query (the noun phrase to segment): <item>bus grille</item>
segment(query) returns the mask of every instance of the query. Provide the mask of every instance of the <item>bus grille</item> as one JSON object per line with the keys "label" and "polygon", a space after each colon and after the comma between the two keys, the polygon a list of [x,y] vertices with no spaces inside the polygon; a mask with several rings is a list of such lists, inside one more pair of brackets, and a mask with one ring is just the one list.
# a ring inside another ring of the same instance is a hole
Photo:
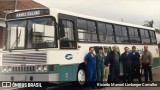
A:
{"label": "bus grille", "polygon": [[32,72],[36,71],[36,67],[34,66],[12,66],[12,72]]}
{"label": "bus grille", "polygon": [[27,53],[23,54],[3,54],[2,59],[2,63],[3,65],[18,64],[42,64],[46,63],[47,56],[46,53]]}

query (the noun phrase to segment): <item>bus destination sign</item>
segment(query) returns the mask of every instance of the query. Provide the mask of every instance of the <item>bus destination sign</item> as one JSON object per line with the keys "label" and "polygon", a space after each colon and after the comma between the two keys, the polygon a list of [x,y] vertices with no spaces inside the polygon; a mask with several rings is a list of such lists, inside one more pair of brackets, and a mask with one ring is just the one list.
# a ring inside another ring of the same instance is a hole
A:
{"label": "bus destination sign", "polygon": [[36,16],[49,15],[49,10],[47,9],[36,9],[34,10],[28,10],[20,11],[8,14],[7,13],[6,19],[15,19],[19,18],[32,17]]}
{"label": "bus destination sign", "polygon": [[35,10],[37,11],[30,11],[24,12],[16,13],[16,16],[17,18],[22,17],[27,17],[40,15],[40,10]]}

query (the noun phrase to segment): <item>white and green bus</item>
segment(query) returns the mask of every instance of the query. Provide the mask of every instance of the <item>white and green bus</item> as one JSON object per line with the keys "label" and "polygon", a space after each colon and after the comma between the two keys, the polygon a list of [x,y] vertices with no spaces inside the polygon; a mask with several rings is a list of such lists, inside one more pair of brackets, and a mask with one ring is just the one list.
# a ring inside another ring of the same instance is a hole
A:
{"label": "white and green bus", "polygon": [[0,74],[0,81],[45,81],[57,83],[61,83],[63,81],[67,82],[76,81],[81,85],[85,83],[80,81],[86,81],[86,76],[84,60],[85,55],[89,52],[89,47],[94,46],[96,51],[98,47],[102,46],[103,47],[108,47],[111,49],[112,46],[117,45],[121,54],[124,50],[124,47],[129,46],[130,50],[133,45],[137,47],[138,52],[141,53],[143,50],[144,45],[149,45],[149,50],[153,53],[154,60],[158,61],[159,59],[158,49],[156,37],[155,33],[155,29],[138,25],[131,24],[127,23],[114,21],[100,18],[74,13],[67,11],[56,9],[32,9],[30,10],[26,10],[10,13],[6,15],[6,25],[7,29],[6,38],[6,42],[5,47],[2,52],[2,64]]}

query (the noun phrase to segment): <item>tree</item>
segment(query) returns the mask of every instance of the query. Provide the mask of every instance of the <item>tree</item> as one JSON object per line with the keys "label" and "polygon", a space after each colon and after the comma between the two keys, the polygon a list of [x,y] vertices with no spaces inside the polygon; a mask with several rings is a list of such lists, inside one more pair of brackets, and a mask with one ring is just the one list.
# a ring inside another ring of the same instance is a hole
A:
{"label": "tree", "polygon": [[155,32],[159,34],[160,34],[160,29],[155,29]]}
{"label": "tree", "polygon": [[153,27],[154,21],[153,20],[149,21],[147,20],[143,23],[146,23],[142,26]]}

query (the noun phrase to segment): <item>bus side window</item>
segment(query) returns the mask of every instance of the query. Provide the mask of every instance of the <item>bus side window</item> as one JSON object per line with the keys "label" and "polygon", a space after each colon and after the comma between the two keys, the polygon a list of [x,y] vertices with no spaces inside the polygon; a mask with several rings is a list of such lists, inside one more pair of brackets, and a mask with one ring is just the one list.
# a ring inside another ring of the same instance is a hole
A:
{"label": "bus side window", "polygon": [[155,31],[150,30],[149,33],[150,31],[150,36],[152,44],[157,44],[155,33]]}
{"label": "bus side window", "polygon": [[149,35],[149,31],[144,29],[140,29],[141,38],[142,40],[142,44],[151,44],[150,38]]}
{"label": "bus side window", "polygon": [[140,38],[140,34],[139,36],[138,29],[137,28],[129,27],[128,28],[130,40],[130,43],[135,44],[140,44],[141,43]]}
{"label": "bus side window", "polygon": [[74,34],[75,36],[74,32],[75,34],[74,27],[74,23],[72,21],[68,20],[61,20],[60,25],[61,23],[60,28],[60,36],[61,34],[60,38],[61,36],[60,41],[60,48],[64,49],[63,48],[65,49],[68,48],[76,48],[76,43],[75,38]]}
{"label": "bus side window", "polygon": [[81,42],[98,42],[97,32],[96,28],[97,30],[96,22],[91,20],[81,19],[77,19],[77,23],[78,33],[78,40]]}

